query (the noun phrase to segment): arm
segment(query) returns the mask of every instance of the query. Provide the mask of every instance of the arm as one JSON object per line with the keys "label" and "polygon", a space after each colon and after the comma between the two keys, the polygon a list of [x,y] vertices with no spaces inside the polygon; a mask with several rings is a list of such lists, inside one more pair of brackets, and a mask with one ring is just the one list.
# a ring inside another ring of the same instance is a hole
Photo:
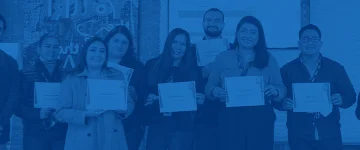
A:
{"label": "arm", "polygon": [[16,115],[22,119],[27,121],[28,122],[39,122],[41,121],[40,116],[40,109],[36,108],[33,107],[33,103],[28,103],[34,101],[28,99],[34,99],[34,97],[32,93],[34,93],[34,86],[28,81],[27,80],[24,74],[24,72],[21,72],[20,75],[20,85],[19,102],[18,107],[15,113]]}
{"label": "arm", "polygon": [[55,113],[55,118],[60,122],[81,126],[85,126],[86,124],[86,111],[84,110],[74,109],[73,106],[73,91],[71,85],[71,80],[69,76],[61,83],[60,93],[59,104],[58,108]]}
{"label": "arm", "polygon": [[356,101],[356,93],[352,84],[348,76],[344,67],[342,66],[340,66],[337,72],[338,77],[336,82],[335,84],[336,88],[341,96],[342,96],[343,103],[340,107],[344,109],[351,107]]}
{"label": "arm", "polygon": [[8,73],[11,74],[10,79],[9,78],[10,84],[9,95],[5,104],[5,105],[4,109],[0,113],[0,126],[3,126],[5,122],[8,122],[15,111],[18,104],[19,87],[20,81],[19,83],[19,78],[18,65],[16,61],[14,59],[10,64],[9,68]]}
{"label": "arm", "polygon": [[[129,117],[134,111],[135,107],[135,101],[132,95],[133,95],[135,94],[130,94],[133,92],[129,91],[129,96],[127,98],[127,111],[126,109],[125,113],[121,112],[118,113],[118,115],[121,119],[125,119]],[[134,87],[130,87],[128,88],[132,88]]]}
{"label": "arm", "polygon": [[221,64],[222,60],[220,60],[219,54],[213,63],[213,67],[211,72],[208,78],[207,85],[206,83],[205,90],[205,95],[206,95],[208,100],[216,100],[216,98],[214,98],[212,93],[215,88],[220,86],[221,80],[221,72],[222,72],[221,68]]}
{"label": "arm", "polygon": [[270,79],[269,84],[275,87],[278,93],[277,97],[275,97],[273,98],[281,101],[277,102],[273,100],[272,99],[272,103],[275,109],[281,110],[282,104],[282,99],[284,99],[287,93],[285,92],[287,91],[285,86],[283,83],[282,76],[280,70],[280,68],[275,58],[270,54],[269,55],[269,65],[268,65],[270,72]]}

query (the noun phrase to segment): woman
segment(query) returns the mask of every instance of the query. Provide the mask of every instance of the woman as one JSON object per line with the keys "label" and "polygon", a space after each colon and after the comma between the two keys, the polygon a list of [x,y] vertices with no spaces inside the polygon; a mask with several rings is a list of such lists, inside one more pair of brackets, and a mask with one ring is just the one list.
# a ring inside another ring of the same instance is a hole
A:
{"label": "woman", "polygon": [[[217,57],[214,62],[214,68],[209,77],[208,82],[205,88],[206,95],[218,101],[223,102],[223,107],[219,113],[219,125],[222,138],[220,142],[221,146],[224,150],[236,149],[247,150],[273,150],[274,134],[274,124],[276,117],[273,108],[272,101],[277,102],[285,96],[286,90],[285,86],[283,85],[280,73],[280,69],[275,58],[267,51],[263,28],[259,20],[251,16],[247,16],[240,20],[236,29],[236,37],[234,43],[234,49],[222,52]],[[265,105],[259,106],[235,107],[226,108],[225,103],[227,96],[223,82],[225,78],[231,76],[262,76],[264,80],[264,91]]]}
{"label": "woman", "polygon": [[193,52],[191,52],[190,45],[190,41],[189,32],[178,28],[171,31],[166,40],[162,54],[158,57],[147,62],[146,67],[149,73],[148,81],[149,93],[147,100],[146,106],[149,110],[151,120],[150,122],[147,140],[147,150],[188,150],[192,148],[195,112],[160,113],[159,109],[158,84],[160,83],[196,81],[197,100],[199,104],[203,103],[205,97],[202,93],[203,93],[202,77],[200,68],[196,65],[196,58]]}
{"label": "woman", "polygon": [[131,34],[127,27],[123,26],[118,26],[111,30],[105,38],[105,43],[107,43],[109,50],[109,54],[108,67],[111,67],[115,69],[119,66],[122,66],[133,70],[129,84],[135,88],[136,94],[135,104],[136,106],[133,114],[123,121],[126,136],[129,148],[129,150],[138,150],[144,136],[145,131],[143,114],[144,106],[144,101],[146,97],[146,86],[143,85],[147,83],[145,68],[143,64],[137,60],[135,55],[133,42]]}
{"label": "woman", "polygon": [[108,50],[105,42],[98,38],[95,38],[85,42],[84,49],[81,55],[81,61],[77,70],[70,75],[68,75],[61,85],[60,101],[60,105],[56,112],[55,116],[58,121],[68,123],[68,128],[65,145],[65,150],[72,150],[76,149],[81,150],[117,150],[115,149],[127,150],[128,148],[122,123],[122,119],[128,117],[132,112],[134,108],[132,97],[128,97],[128,108],[126,112],[118,111],[93,111],[85,109],[89,93],[88,94],[87,79],[119,80],[124,80],[124,77],[122,73],[116,70],[110,69],[107,66]]}
{"label": "woman", "polygon": [[23,141],[24,150],[30,150],[34,149],[41,150],[60,150],[64,148],[65,136],[66,136],[67,124],[63,123],[56,123],[54,117],[54,108],[35,108],[34,105],[34,90],[36,82],[51,83],[60,83],[67,72],[62,67],[62,61],[58,60],[58,56],[60,55],[59,38],[45,34],[40,39],[37,46],[37,53],[39,56],[33,65],[25,68],[20,71],[20,101],[17,109],[15,113],[17,116],[21,118],[24,126]]}

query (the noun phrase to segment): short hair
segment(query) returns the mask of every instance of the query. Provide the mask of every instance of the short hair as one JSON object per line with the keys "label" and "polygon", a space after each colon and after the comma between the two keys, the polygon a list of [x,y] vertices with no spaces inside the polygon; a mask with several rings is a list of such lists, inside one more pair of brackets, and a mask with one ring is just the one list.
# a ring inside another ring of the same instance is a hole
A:
{"label": "short hair", "polygon": [[3,15],[0,14],[0,21],[3,22],[4,26],[4,29],[2,30],[6,30],[6,21]]}
{"label": "short hair", "polygon": [[222,14],[222,18],[224,22],[224,14],[220,9],[216,8],[211,8],[205,12],[203,16],[203,21],[205,19],[205,15],[209,12],[213,11],[216,12],[220,12]]}
{"label": "short hair", "polygon": [[47,33],[47,34],[42,35],[40,38],[39,43],[38,41],[38,45],[40,48],[45,40],[50,38],[54,38],[59,42],[60,42],[58,38],[55,36],[51,35]]}
{"label": "short hair", "polygon": [[306,30],[316,30],[314,31],[318,32],[320,38],[321,40],[322,35],[320,30],[319,27],[313,24],[309,24],[307,25],[302,27],[299,32],[299,39],[301,39],[301,37]]}

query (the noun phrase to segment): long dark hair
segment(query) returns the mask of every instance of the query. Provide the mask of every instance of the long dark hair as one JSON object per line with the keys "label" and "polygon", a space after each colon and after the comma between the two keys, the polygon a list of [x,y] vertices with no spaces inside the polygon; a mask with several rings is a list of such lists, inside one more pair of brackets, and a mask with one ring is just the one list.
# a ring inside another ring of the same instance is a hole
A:
{"label": "long dark hair", "polygon": [[129,42],[129,45],[127,50],[120,63],[123,64],[128,64],[134,62],[132,61],[137,61],[137,59],[135,51],[134,44],[132,39],[132,35],[128,28],[125,26],[119,25],[121,26],[117,26],[108,33],[104,40],[104,41],[107,45],[111,39],[112,38],[117,34],[119,33],[125,36]]}
{"label": "long dark hair", "polygon": [[176,28],[171,31],[167,37],[167,38],[164,45],[163,51],[156,59],[155,66],[150,70],[149,75],[149,85],[153,85],[164,81],[166,77],[168,72],[173,66],[174,60],[172,53],[172,45],[174,40],[176,36],[182,34],[186,36],[186,48],[185,53],[180,63],[180,72],[185,72],[190,70],[194,67],[197,66],[196,63],[196,59],[193,52],[191,52],[191,48],[190,37],[189,33],[185,30],[180,28]]}
{"label": "long dark hair", "polygon": [[254,67],[258,68],[259,69],[263,69],[268,66],[269,55],[267,49],[267,48],[264,31],[263,27],[260,21],[256,18],[252,16],[247,16],[243,18],[239,21],[239,22],[236,29],[235,39],[233,44],[234,48],[238,48],[239,47],[239,43],[237,37],[239,30],[242,26],[243,24],[247,23],[252,24],[258,28],[259,38],[258,42],[257,43],[254,47],[255,57],[255,59],[253,63]]}
{"label": "long dark hair", "polygon": [[106,51],[105,61],[102,67],[102,69],[108,69],[107,65],[108,57],[108,49],[107,45],[101,38],[97,37],[94,37],[86,41],[78,57],[79,57],[79,62],[76,68],[72,71],[71,70],[71,74],[77,74],[82,72],[87,68],[87,64],[86,59],[88,49],[91,44],[95,42],[102,42],[100,43],[104,44]]}

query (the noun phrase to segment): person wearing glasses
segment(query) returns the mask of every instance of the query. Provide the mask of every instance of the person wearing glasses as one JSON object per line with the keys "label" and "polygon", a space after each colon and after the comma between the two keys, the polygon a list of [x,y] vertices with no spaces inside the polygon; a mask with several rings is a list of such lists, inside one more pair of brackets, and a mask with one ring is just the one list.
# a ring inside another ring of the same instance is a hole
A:
{"label": "person wearing glasses", "polygon": [[[320,30],[316,25],[310,24],[301,28],[299,32],[299,40],[298,44],[301,51],[299,57],[284,65],[281,69],[281,73],[284,85],[288,88],[287,96],[283,101],[276,104],[277,108],[287,111],[287,117],[288,137],[289,145],[292,150],[311,150],[315,149],[334,150],[338,150],[342,149],[342,139],[340,127],[340,108],[346,109],[353,105],[356,100],[356,94],[347,74],[345,69],[341,64],[322,55],[320,51],[322,44],[322,35]],[[318,112],[294,112],[294,105],[293,94],[295,94],[293,87],[294,83],[329,83],[329,99],[332,109],[325,110],[325,109]]]}
{"label": "person wearing glasses", "polygon": [[65,75],[67,71],[61,67],[63,62],[57,59],[60,53],[59,41],[56,37],[46,34],[40,38],[38,43],[37,52],[39,56],[31,67],[27,67],[20,71],[20,96],[19,105],[15,113],[19,117],[21,118],[24,127],[23,136],[23,146],[24,150],[60,150],[64,149],[65,137],[66,136],[67,124],[63,123],[56,123],[54,116],[55,108],[34,108],[34,87],[35,82],[56,83],[60,83]]}

